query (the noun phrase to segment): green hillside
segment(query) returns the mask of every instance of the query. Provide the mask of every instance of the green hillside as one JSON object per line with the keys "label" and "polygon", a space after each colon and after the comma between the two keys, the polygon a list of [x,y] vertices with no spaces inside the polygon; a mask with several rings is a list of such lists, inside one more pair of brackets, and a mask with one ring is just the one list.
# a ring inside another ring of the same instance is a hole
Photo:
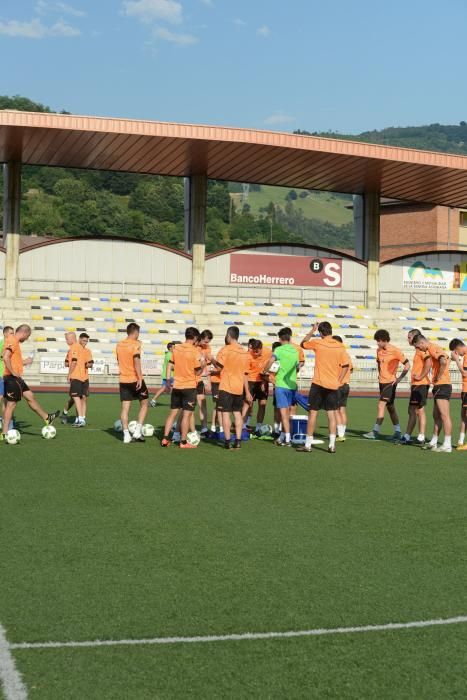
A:
{"label": "green hillside", "polygon": [[[301,209],[305,218],[327,221],[338,226],[349,223],[352,219],[352,211],[347,208],[352,199],[350,195],[338,195],[328,192],[311,191],[298,189],[293,190],[298,197],[292,201],[295,209]],[[271,201],[284,210],[288,201],[287,197],[291,192],[290,188],[271,186],[263,186],[258,190],[249,191],[247,202],[253,214],[259,214],[266,210]],[[236,193],[232,195],[237,208],[242,208],[241,194]]]}
{"label": "green hillside", "polygon": [[391,127],[380,130],[367,131],[356,135],[344,134],[337,132],[312,132],[304,130],[298,130],[293,133],[308,135],[317,135],[331,138],[346,139],[371,143],[443,152],[458,154],[467,154],[467,121],[460,121],[459,125],[442,125],[437,123],[421,126]]}

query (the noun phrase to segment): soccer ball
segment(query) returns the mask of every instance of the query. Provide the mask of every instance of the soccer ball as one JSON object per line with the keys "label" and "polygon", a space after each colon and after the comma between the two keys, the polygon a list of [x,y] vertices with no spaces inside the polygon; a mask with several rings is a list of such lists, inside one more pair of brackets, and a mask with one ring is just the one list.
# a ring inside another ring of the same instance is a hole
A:
{"label": "soccer ball", "polygon": [[260,429],[260,434],[263,436],[271,435],[272,433],[272,427],[271,425],[263,424]]}
{"label": "soccer ball", "polygon": [[128,429],[131,435],[134,433],[137,425],[137,421],[134,420],[128,423]]}
{"label": "soccer ball", "polygon": [[116,421],[115,420],[114,427],[115,432],[122,432],[123,430],[122,423],[120,419]]}
{"label": "soccer ball", "polygon": [[198,445],[200,442],[200,438],[199,434],[195,431],[187,433],[187,442],[192,445]]}
{"label": "soccer ball", "polygon": [[55,438],[57,432],[55,427],[52,425],[47,425],[43,427],[41,432],[44,439],[51,439]]}
{"label": "soccer ball", "polygon": [[154,426],[151,424],[144,424],[142,428],[142,433],[144,437],[152,437],[154,434],[154,430],[155,432]]}
{"label": "soccer ball", "polygon": [[15,445],[19,443],[21,439],[21,436],[18,430],[14,429],[10,429],[6,434],[5,437],[5,441],[10,445]]}
{"label": "soccer ball", "polygon": [[269,373],[276,374],[280,368],[280,362],[276,360],[271,365],[268,371]]}

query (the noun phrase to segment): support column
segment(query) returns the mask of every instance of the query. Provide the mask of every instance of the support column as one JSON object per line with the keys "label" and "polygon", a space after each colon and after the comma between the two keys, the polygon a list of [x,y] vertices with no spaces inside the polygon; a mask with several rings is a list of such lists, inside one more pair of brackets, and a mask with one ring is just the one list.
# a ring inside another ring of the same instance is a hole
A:
{"label": "support column", "polygon": [[205,245],[206,223],[207,189],[207,175],[193,175],[185,180],[185,250],[192,253],[192,303],[203,304],[205,300]]}
{"label": "support column", "polygon": [[367,303],[368,307],[379,308],[379,283],[380,251],[380,196],[378,192],[371,192],[364,195],[364,230],[365,258],[367,262]]}
{"label": "support column", "polygon": [[20,211],[21,189],[21,163],[14,161],[3,164],[3,182],[4,188],[3,211],[3,244],[6,248],[5,275],[5,297],[12,298],[18,295],[19,252],[20,236]]}

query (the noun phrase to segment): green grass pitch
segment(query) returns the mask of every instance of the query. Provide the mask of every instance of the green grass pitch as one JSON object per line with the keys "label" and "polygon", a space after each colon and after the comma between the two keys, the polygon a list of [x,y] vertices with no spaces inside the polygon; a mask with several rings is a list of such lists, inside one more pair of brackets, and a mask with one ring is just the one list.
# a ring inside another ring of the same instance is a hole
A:
{"label": "green grass pitch", "polygon": [[[0,619],[10,643],[53,641],[110,640],[313,629],[443,618],[467,614],[467,453],[437,454],[360,438],[374,423],[375,399],[354,399],[349,402],[350,434],[334,455],[326,454],[326,443],[307,455],[273,447],[271,443],[251,439],[239,452],[226,452],[213,444],[202,444],[197,450],[161,449],[156,439],[123,447],[111,428],[119,413],[118,396],[91,396],[88,428],[77,431],[57,424],[57,439],[47,442],[40,437],[40,423],[23,404],[17,412],[23,439],[19,446],[0,445],[0,582]],[[465,667],[467,624],[452,626],[303,638],[150,646],[14,650],[12,655],[33,700],[132,700],[160,698],[465,698],[467,691]],[[150,410],[148,421],[160,427],[168,410],[165,405]],[[39,399],[48,410],[63,404],[63,396],[40,394]],[[460,401],[452,402],[456,439]],[[401,420],[405,424],[407,400],[397,402]],[[319,417],[320,433],[326,434],[323,416]],[[382,432],[391,433],[388,421]]]}

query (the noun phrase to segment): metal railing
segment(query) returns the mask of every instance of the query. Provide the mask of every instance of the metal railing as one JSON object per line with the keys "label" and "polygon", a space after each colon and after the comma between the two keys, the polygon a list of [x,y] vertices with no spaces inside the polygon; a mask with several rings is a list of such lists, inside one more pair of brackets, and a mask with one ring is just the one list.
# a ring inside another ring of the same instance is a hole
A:
{"label": "metal railing", "polygon": [[205,289],[206,295],[206,302],[211,303],[222,300],[233,301],[252,301],[260,303],[270,303],[291,302],[303,304],[313,303],[366,305],[367,296],[366,291],[357,291],[337,289],[314,289],[298,287],[288,288],[242,287],[211,285],[206,285]]}
{"label": "metal railing", "polygon": [[23,278],[19,280],[19,294],[24,297],[33,294],[76,294],[87,296],[94,294],[103,294],[121,296],[148,296],[159,298],[191,299],[191,285],[170,284],[153,284],[119,281],[72,281],[68,282],[35,278],[31,279]]}
{"label": "metal railing", "polygon": [[394,306],[404,306],[409,308],[423,306],[430,306],[439,308],[452,307],[458,307],[462,306],[467,309],[467,296],[461,292],[425,292],[419,291],[415,292],[409,291],[380,291],[380,308],[390,308]]}

